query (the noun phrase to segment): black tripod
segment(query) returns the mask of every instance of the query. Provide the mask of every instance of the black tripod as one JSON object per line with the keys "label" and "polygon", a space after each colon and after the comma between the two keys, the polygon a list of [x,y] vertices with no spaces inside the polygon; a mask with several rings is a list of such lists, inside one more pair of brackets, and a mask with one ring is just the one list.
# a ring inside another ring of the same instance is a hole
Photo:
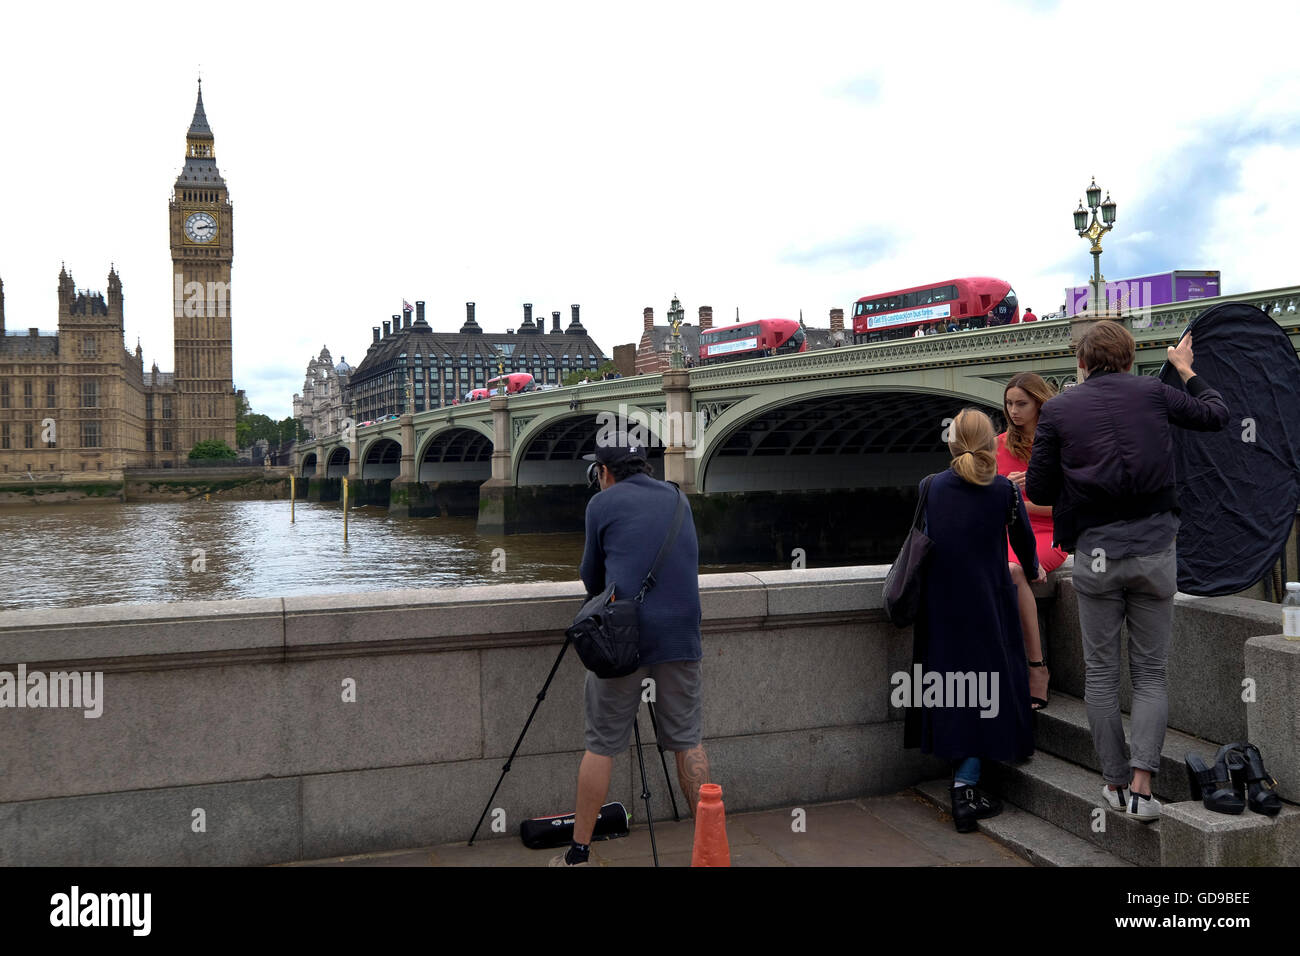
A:
{"label": "black tripod", "polygon": [[[530,725],[542,702],[571,641],[567,634],[563,644],[509,757],[476,825],[467,845],[472,845],[506,775],[509,771]],[[654,865],[658,867],[658,861],[650,802],[651,795],[645,770],[638,720],[634,720],[634,730],[638,762],[642,784],[642,797],[645,802]],[[657,744],[672,806],[675,822],[680,819],[662,745],[660,741],[653,701],[648,703],[650,718]]]}

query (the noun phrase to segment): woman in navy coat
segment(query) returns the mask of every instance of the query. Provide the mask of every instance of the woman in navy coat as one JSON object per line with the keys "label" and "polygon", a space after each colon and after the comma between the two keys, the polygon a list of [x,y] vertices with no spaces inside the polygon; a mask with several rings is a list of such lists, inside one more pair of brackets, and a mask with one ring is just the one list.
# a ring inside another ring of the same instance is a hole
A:
{"label": "woman in navy coat", "polygon": [[[985,413],[967,407],[951,423],[949,446],[953,459],[950,468],[929,480],[924,532],[934,541],[926,571],[922,603],[914,628],[914,660],[911,704],[905,720],[905,745],[956,761],[952,793],[954,823],[960,833],[977,829],[976,820],[1000,813],[1002,803],[978,788],[981,758],[1016,761],[1032,755],[1033,742],[1027,668],[1015,586],[1011,582],[1006,554],[1008,531],[1013,549],[1031,579],[1041,579],[1034,537],[1023,502],[1012,482],[997,474],[995,429]],[[919,663],[922,685],[915,684]]]}

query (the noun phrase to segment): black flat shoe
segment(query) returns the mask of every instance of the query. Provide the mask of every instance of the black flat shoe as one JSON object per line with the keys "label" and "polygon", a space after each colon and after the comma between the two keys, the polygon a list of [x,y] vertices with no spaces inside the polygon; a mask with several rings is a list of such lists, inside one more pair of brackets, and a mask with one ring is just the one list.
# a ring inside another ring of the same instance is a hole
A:
{"label": "black flat shoe", "polygon": [[1000,800],[973,786],[955,786],[951,790],[953,820],[957,831],[963,833],[972,832],[978,829],[977,820],[996,816],[1002,812],[1003,805]]}
{"label": "black flat shoe", "polygon": [[1254,744],[1232,744],[1241,760],[1241,766],[1232,770],[1232,777],[1238,792],[1247,791],[1247,804],[1253,812],[1271,816],[1277,815],[1282,808],[1282,803],[1276,792],[1277,782],[1264,768],[1260,751]]}
{"label": "black flat shoe", "polygon": [[1207,768],[1201,756],[1190,752],[1186,754],[1185,761],[1192,798],[1202,800],[1205,807],[1213,811],[1233,815],[1242,813],[1246,805],[1245,799],[1233,788],[1232,774],[1227,761],[1229,755],[1238,753],[1231,744],[1219,749],[1213,768]]}

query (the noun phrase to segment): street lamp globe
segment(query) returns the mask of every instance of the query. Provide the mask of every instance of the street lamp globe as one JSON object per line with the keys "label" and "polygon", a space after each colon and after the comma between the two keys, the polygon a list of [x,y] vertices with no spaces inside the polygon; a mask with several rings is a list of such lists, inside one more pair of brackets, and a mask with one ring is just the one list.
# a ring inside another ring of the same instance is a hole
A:
{"label": "street lamp globe", "polygon": [[1100,203],[1101,193],[1101,188],[1095,182],[1095,175],[1086,191],[1088,207],[1095,210]]}
{"label": "street lamp globe", "polygon": [[1116,203],[1112,201],[1107,191],[1106,200],[1101,206],[1103,221],[1106,225],[1110,225],[1114,223],[1116,216]]}
{"label": "street lamp globe", "polygon": [[1081,200],[1079,207],[1073,213],[1075,230],[1082,235],[1088,224],[1088,212],[1083,207]]}

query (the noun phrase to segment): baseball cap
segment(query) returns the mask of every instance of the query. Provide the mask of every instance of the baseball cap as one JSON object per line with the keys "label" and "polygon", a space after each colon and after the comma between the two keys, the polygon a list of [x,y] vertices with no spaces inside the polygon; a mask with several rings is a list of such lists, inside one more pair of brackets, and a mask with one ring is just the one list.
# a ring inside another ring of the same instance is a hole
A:
{"label": "baseball cap", "polygon": [[597,462],[609,466],[619,464],[630,459],[646,459],[646,448],[638,443],[624,446],[616,445],[609,445],[603,446],[598,444],[595,453],[582,456],[583,460]]}

